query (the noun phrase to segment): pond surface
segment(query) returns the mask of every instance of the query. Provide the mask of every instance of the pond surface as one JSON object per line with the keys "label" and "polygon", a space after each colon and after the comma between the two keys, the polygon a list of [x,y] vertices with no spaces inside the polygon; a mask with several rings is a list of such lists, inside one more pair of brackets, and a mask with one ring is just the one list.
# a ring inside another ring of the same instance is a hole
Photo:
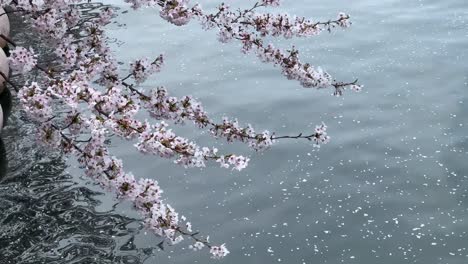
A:
{"label": "pond surface", "polygon": [[[138,176],[158,179],[171,205],[191,220],[195,228],[210,236],[211,241],[226,243],[232,253],[219,263],[334,263],[359,264],[431,263],[468,264],[468,3],[464,0],[409,0],[353,1],[285,0],[279,11],[327,20],[343,10],[351,15],[354,23],[351,28],[307,39],[273,40],[277,45],[287,48],[294,44],[301,52],[301,59],[321,66],[339,80],[348,81],[357,77],[366,88],[360,93],[347,92],[341,99],[331,96],[331,90],[302,89],[297,82],[286,80],[275,67],[260,63],[254,56],[241,54],[236,43],[222,44],[216,41],[215,32],[203,32],[196,22],[181,28],[163,22],[155,10],[130,11],[116,0],[105,2],[119,8],[119,16],[109,28],[119,60],[126,63],[137,58],[165,53],[167,62],[163,71],[141,86],[148,88],[165,85],[173,95],[191,94],[200,99],[209,113],[218,120],[223,116],[237,117],[241,123],[253,123],[258,130],[267,129],[285,136],[310,131],[321,122],[327,123],[332,141],[317,151],[307,141],[282,141],[265,153],[254,153],[242,145],[229,145],[213,139],[190,125],[176,129],[178,133],[192,138],[201,144],[251,156],[250,167],[239,173],[221,169],[215,165],[204,169],[183,169],[169,161],[137,154],[130,143],[113,140],[113,152],[124,159],[126,168]],[[137,215],[128,203],[117,203],[111,194],[104,193],[85,177],[72,160],[66,162],[60,155],[43,150],[34,142],[33,127],[16,108],[3,136],[8,157],[8,172],[0,182],[0,263],[216,263],[205,253],[193,253],[188,248],[188,242],[161,251],[156,247],[161,239],[145,231]],[[215,1],[203,0],[205,8],[213,7]],[[16,38],[26,37],[23,31]]]}

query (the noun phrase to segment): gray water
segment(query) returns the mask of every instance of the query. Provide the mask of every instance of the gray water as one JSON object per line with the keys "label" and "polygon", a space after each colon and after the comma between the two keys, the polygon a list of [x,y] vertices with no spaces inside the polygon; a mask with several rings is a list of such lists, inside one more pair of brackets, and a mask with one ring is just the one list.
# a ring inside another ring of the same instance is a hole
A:
{"label": "gray water", "polygon": [[[177,28],[160,19],[155,10],[129,11],[116,0],[106,2],[116,6],[121,14],[109,28],[119,60],[124,63],[145,56],[166,55],[167,63],[163,71],[141,86],[147,88],[163,85],[174,95],[191,94],[200,99],[209,113],[219,121],[223,115],[239,118],[240,123],[253,123],[258,130],[267,129],[289,135],[310,131],[321,122],[327,123],[332,141],[317,151],[307,142],[284,140],[265,153],[254,153],[245,146],[217,141],[190,125],[176,129],[178,133],[192,138],[201,144],[252,156],[250,166],[242,172],[232,172],[213,166],[203,169],[182,169],[170,161],[138,155],[130,144],[114,139],[112,151],[123,158],[127,169],[140,177],[150,177],[159,181],[170,204],[191,220],[195,228],[215,242],[225,242],[232,254],[218,263],[344,263],[349,264],[440,263],[459,264],[468,263],[468,169],[467,160],[468,92],[468,3],[463,0],[388,0],[324,1],[286,0],[278,11],[322,19],[334,18],[340,10],[351,14],[354,23],[351,28],[307,39],[271,40],[281,47],[295,45],[301,52],[302,60],[321,66],[339,80],[348,81],[357,77],[366,88],[360,93],[347,92],[341,99],[331,96],[331,90],[302,89],[296,82],[286,80],[275,67],[260,63],[254,56],[241,54],[237,43],[221,44],[216,41],[215,32],[203,32],[196,23]],[[188,249],[188,242],[161,251],[156,246],[161,239],[146,231],[129,204],[119,203],[84,177],[74,162],[38,148],[31,134],[33,128],[16,108],[12,121],[3,136],[9,158],[9,172],[0,184],[0,263],[216,263],[205,252],[195,253]],[[217,1],[200,1],[208,10]]]}

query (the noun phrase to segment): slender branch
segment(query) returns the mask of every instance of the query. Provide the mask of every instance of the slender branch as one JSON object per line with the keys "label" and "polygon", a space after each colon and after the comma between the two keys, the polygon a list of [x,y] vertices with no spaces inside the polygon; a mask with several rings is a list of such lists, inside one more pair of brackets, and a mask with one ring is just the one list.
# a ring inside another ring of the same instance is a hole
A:
{"label": "slender branch", "polygon": [[0,72],[0,76],[2,76],[6,82],[12,86],[16,92],[19,92],[19,88],[13,83],[12,83],[6,75],[1,71]]}
{"label": "slender branch", "polygon": [[3,34],[0,34],[0,38],[4,39],[6,41],[15,47],[18,45],[12,40],[10,40],[12,39],[8,37]]}
{"label": "slender branch", "polygon": [[0,14],[0,17],[4,15],[7,15],[12,13],[21,12],[26,12],[26,11],[19,9],[17,10],[5,11],[4,13]]}

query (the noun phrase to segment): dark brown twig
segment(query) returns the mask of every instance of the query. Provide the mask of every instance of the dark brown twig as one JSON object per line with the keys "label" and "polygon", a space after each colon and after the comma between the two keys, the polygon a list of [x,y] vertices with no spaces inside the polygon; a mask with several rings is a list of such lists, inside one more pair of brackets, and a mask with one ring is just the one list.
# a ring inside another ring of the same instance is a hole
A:
{"label": "dark brown twig", "polygon": [[9,79],[4,73],[0,71],[0,76],[2,76],[6,82],[12,86],[17,93],[19,92],[19,88],[13,83],[9,80]]}

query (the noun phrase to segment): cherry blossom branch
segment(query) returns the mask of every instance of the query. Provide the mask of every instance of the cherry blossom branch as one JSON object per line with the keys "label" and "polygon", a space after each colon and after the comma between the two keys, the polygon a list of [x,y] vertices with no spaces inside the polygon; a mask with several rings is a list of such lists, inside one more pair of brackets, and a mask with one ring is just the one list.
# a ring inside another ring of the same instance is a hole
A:
{"label": "cherry blossom branch", "polygon": [[[344,28],[351,26],[351,22],[349,22],[350,16],[341,12],[337,19],[324,22],[314,22],[304,17],[290,17],[286,14],[273,15],[268,13],[266,14],[258,14],[252,13],[251,16],[247,16],[248,12],[233,20],[237,22],[239,18],[243,18],[245,20],[238,22],[245,26],[250,26],[256,31],[261,34],[262,37],[269,36],[282,36],[286,38],[290,38],[294,36],[301,37],[305,37],[317,35],[325,28],[330,33],[331,29],[337,26]],[[249,13],[251,13],[250,9]]]}
{"label": "cherry blossom branch", "polygon": [[[160,195],[162,191],[157,184],[157,182],[149,179],[141,179],[138,183],[130,177],[125,181],[119,182],[115,172],[116,170],[120,171],[121,167],[120,165],[121,161],[117,160],[113,160],[110,167],[103,171],[109,182],[101,180],[100,182],[102,186],[108,189],[113,188],[120,198],[124,198],[133,202],[134,206],[141,214],[145,215],[150,214],[152,219],[156,218],[156,221],[152,221],[145,223],[153,225],[149,227],[159,233],[165,234],[166,238],[170,239],[171,243],[179,243],[182,239],[178,234],[189,237],[196,242],[191,248],[198,250],[206,246],[212,251],[218,251],[222,249],[226,255],[228,252],[224,245],[218,246],[214,246],[209,243],[207,239],[203,239],[198,237],[199,232],[192,232],[190,222],[186,222],[185,216],[180,218],[185,224],[185,229],[179,225],[179,221],[177,216],[174,211],[169,214],[162,209],[170,208],[162,202]],[[80,160],[92,160],[94,157],[76,144],[77,140],[72,139],[63,133],[62,129],[51,123],[50,127],[60,134],[62,140],[62,144],[68,145],[68,149],[72,148],[84,158]],[[85,162],[88,170],[92,170],[91,165]],[[164,239],[158,246],[163,249]],[[90,142],[94,139],[91,136],[90,140],[81,142]],[[163,218],[164,214],[172,217]],[[158,213],[153,212],[154,206]],[[149,188],[154,188],[150,192]]]}
{"label": "cherry blossom branch", "polygon": [[[201,128],[208,128],[213,136],[225,138],[228,142],[239,141],[247,143],[256,150],[266,149],[279,139],[304,139],[313,141],[316,146],[328,142],[327,127],[323,124],[316,127],[313,133],[294,136],[278,136],[268,131],[257,133],[250,124],[242,128],[236,119],[223,118],[222,123],[217,123],[208,117],[201,104],[190,96],[178,98],[169,96],[165,88],[154,89],[148,94],[136,89],[130,78],[138,85],[146,80],[150,75],[159,71],[164,61],[162,55],[154,60],[140,59],[130,64],[131,72],[120,79],[119,66],[111,52],[103,26],[109,22],[113,15],[112,8],[102,8],[99,14],[82,14],[75,4],[85,1],[75,0],[47,1],[27,1],[3,0],[2,5],[9,4],[27,16],[27,20],[58,56],[60,63],[54,67],[38,65],[37,56],[31,48],[16,47],[9,58],[12,69],[26,73],[35,68],[45,75],[40,84],[35,82],[27,83],[18,93],[21,105],[31,119],[40,124],[39,137],[44,144],[60,149],[67,154],[75,154],[88,175],[105,188],[113,190],[118,197],[132,201],[136,209],[144,216],[146,225],[157,234],[173,243],[177,243],[185,236],[191,237],[196,243],[190,247],[195,250],[207,247],[214,258],[225,257],[229,252],[224,245],[214,246],[191,231],[191,225],[161,200],[161,191],[156,181],[147,179],[136,180],[130,173],[124,172],[121,160],[111,156],[105,142],[111,132],[128,140],[138,138],[137,149],[143,153],[154,154],[167,158],[177,157],[175,162],[185,166],[198,167],[205,166],[205,161],[214,160],[222,166],[240,170],[246,167],[249,160],[241,156],[217,154],[217,149],[203,148],[184,138],[175,135],[164,121],[153,124],[135,118],[142,107],[156,120],[172,120],[178,125],[189,119]],[[217,28],[219,41],[237,40],[241,42],[243,52],[253,52],[262,60],[280,67],[287,78],[297,80],[305,87],[325,88],[334,86],[336,95],[341,95],[345,88],[361,89],[357,82],[337,82],[325,71],[299,61],[299,51],[293,47],[285,51],[263,44],[265,36],[303,37],[316,34],[325,29],[329,31],[335,26],[346,27],[350,25],[349,16],[340,13],[338,19],[325,22],[312,22],[304,18],[292,18],[286,15],[257,14],[255,10],[260,7],[279,6],[279,0],[259,0],[249,9],[233,12],[223,3],[215,14],[205,13],[198,4],[188,8],[189,0],[124,0],[136,8],[144,6],[159,6],[161,18],[176,25],[184,25],[194,18],[199,19],[205,29]],[[58,113],[55,108],[67,108],[66,112]]]}
{"label": "cherry blossom branch", "polygon": [[[339,14],[338,19],[325,22],[312,22],[303,18],[294,18],[292,23],[287,15],[280,15],[274,16],[270,14],[258,15],[253,11],[259,7],[274,6],[280,5],[278,0],[256,2],[253,7],[242,12],[237,15],[224,3],[219,6],[217,14],[205,14],[198,4],[189,9],[187,0],[161,0],[157,2],[161,9],[161,17],[178,26],[186,24],[195,16],[200,20],[204,29],[218,28],[218,39],[222,42],[227,42],[235,38],[242,42],[242,51],[246,53],[254,51],[263,62],[268,62],[281,67],[284,75],[289,79],[298,80],[305,88],[318,88],[335,87],[333,94],[337,96],[342,95],[344,89],[349,88],[358,92],[363,87],[356,83],[338,82],[331,77],[327,72],[323,71],[320,67],[316,68],[307,63],[302,63],[298,58],[299,51],[293,47],[290,51],[286,52],[276,48],[271,44],[263,46],[263,38],[248,30],[248,26],[255,25],[255,29],[260,32],[263,37],[270,34],[274,36],[282,35],[289,38],[295,35],[300,36],[310,36],[319,34],[322,26],[328,27],[328,32],[335,25],[345,28],[350,26],[349,16],[343,13]],[[129,2],[133,3],[135,9],[145,4],[151,6],[151,2],[134,0]]]}
{"label": "cherry blossom branch", "polygon": [[264,150],[268,148],[278,139],[304,139],[313,140],[316,146],[329,142],[329,138],[326,133],[326,128],[307,137],[283,136],[275,136],[267,130],[261,133],[256,133],[250,124],[246,128],[241,128],[236,120],[232,121],[225,117],[222,124],[217,124],[209,118],[199,102],[188,96],[181,98],[169,97],[166,89],[160,87],[155,91],[153,96],[149,96],[136,89],[132,85],[122,82],[126,87],[139,96],[143,106],[148,110],[151,115],[157,119],[170,119],[180,123],[186,120],[191,120],[195,124],[201,128],[210,127],[211,134],[217,137],[220,136],[225,138],[230,142],[236,139],[247,143],[256,150]]}

